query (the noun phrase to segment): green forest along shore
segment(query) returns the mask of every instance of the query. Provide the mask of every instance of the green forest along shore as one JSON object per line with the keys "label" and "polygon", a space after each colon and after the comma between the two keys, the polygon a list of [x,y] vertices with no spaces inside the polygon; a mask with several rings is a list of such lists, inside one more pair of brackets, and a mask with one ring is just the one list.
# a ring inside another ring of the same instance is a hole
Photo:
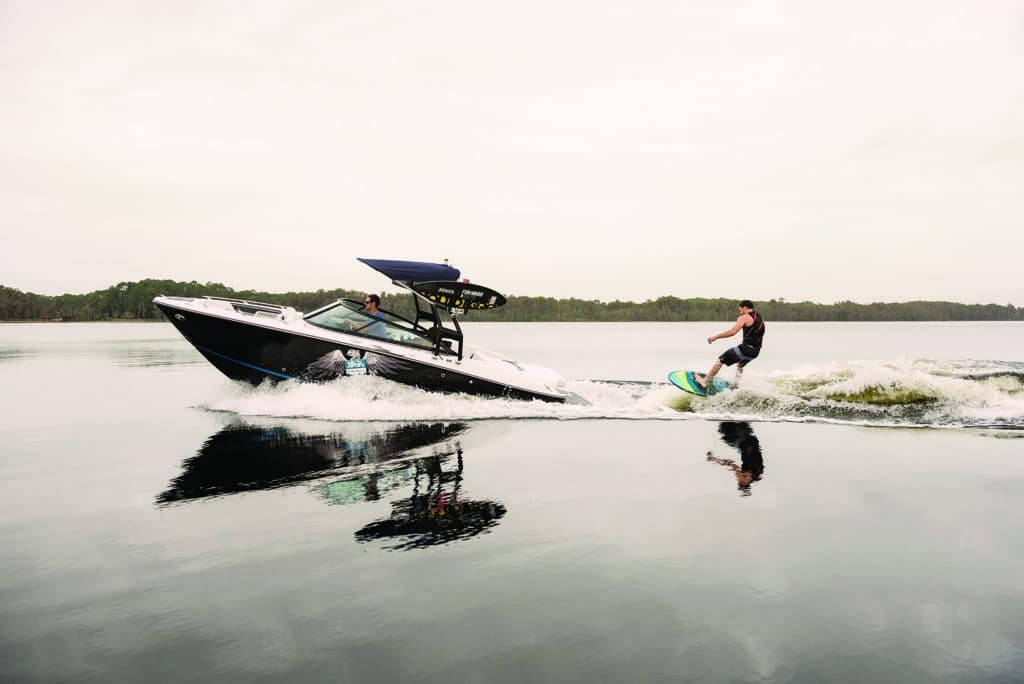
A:
{"label": "green forest along shore", "polygon": [[[339,298],[361,298],[364,292],[344,289],[275,293],[233,289],[222,284],[148,279],[137,282],[122,282],[105,289],[83,294],[39,295],[0,285],[0,321],[160,321],[164,316],[151,302],[158,295],[230,297],[292,306],[307,312]],[[507,306],[491,311],[466,313],[463,320],[531,322],[536,321],[598,321],[605,322],[660,321],[722,321],[736,318],[736,299],[681,298],[668,296],[642,302],[559,299],[544,297],[509,296]],[[863,304],[848,301],[826,304],[755,299],[755,306],[769,321],[1024,321],[1024,309],[1010,304],[967,304],[938,301],[919,301]],[[412,311],[411,299],[407,293],[382,295],[382,307],[404,316]]]}

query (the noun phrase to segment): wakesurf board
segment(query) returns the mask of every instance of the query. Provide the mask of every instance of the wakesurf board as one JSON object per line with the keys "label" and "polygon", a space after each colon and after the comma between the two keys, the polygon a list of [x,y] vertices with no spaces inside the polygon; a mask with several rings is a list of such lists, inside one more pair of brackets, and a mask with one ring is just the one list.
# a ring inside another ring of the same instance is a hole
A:
{"label": "wakesurf board", "polygon": [[686,370],[674,371],[668,375],[669,381],[678,388],[686,392],[699,396],[708,396],[716,394],[729,389],[729,383],[724,379],[717,377],[712,380],[710,385],[707,390],[700,386],[694,377],[694,371]]}

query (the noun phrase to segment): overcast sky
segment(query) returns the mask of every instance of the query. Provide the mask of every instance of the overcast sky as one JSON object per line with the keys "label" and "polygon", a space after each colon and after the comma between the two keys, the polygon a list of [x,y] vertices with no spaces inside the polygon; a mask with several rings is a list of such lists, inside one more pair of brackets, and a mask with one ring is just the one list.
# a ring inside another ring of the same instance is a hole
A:
{"label": "overcast sky", "polygon": [[664,295],[867,301],[925,299],[1024,304],[1024,3],[1014,0],[807,2],[602,2],[590,0],[403,2],[64,2],[0,0],[0,284],[42,293],[82,292],[152,276],[274,291],[345,287],[379,290],[387,281],[354,260],[356,256],[452,261],[467,277],[506,293],[639,301]]}

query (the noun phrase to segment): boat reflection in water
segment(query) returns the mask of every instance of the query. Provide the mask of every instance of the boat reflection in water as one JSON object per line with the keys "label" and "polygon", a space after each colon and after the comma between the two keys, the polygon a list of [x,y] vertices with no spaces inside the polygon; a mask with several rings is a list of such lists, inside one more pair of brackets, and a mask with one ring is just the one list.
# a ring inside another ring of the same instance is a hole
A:
{"label": "boat reflection in water", "polygon": [[707,454],[707,460],[725,467],[732,471],[735,476],[741,496],[748,496],[752,493],[751,488],[753,482],[760,481],[763,475],[764,465],[760,444],[749,423],[745,422],[724,421],[719,424],[719,432],[724,442],[739,451],[741,456],[741,463],[737,465],[734,460],[716,457],[710,450]]}
{"label": "boat reflection in water", "polygon": [[[389,548],[400,550],[426,547],[475,536],[496,525],[506,512],[504,505],[490,501],[475,501],[466,498],[462,488],[464,463],[462,449],[456,442],[455,453],[440,454],[414,461],[413,490],[411,497],[391,501],[392,510],[390,518],[370,523],[356,532],[355,536],[360,542],[381,539],[396,541]],[[444,469],[454,457],[455,468]],[[324,486],[327,492],[338,483]]]}
{"label": "boat reflection in water", "polygon": [[327,504],[342,505],[370,501],[390,500],[392,509],[390,517],[367,524],[354,534],[358,542],[380,539],[394,542],[386,548],[407,549],[426,547],[472,537],[494,527],[506,512],[505,506],[497,502],[469,500],[463,490],[464,468],[463,451],[455,438],[469,429],[466,423],[418,423],[382,426],[366,423],[347,423],[340,432],[316,433],[322,427],[312,422],[262,425],[244,423],[228,425],[209,438],[195,455],[184,461],[182,473],[155,500],[159,507],[212,497],[311,483],[313,492]]}

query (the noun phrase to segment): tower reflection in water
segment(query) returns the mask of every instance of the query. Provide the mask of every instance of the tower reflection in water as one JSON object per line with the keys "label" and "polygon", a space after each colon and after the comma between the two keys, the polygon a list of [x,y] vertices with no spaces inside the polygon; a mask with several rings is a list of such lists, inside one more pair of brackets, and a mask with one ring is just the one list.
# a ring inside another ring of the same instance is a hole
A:
{"label": "tower reflection in water", "polygon": [[707,460],[725,467],[731,471],[735,476],[738,488],[742,496],[749,496],[752,492],[751,488],[753,483],[762,479],[764,468],[764,463],[760,443],[749,423],[745,422],[724,421],[719,424],[719,432],[723,441],[728,445],[738,450],[741,457],[740,465],[731,459],[716,457],[712,451],[707,452]]}
{"label": "tower reflection in water", "polygon": [[465,466],[462,448],[455,438],[469,430],[466,423],[416,423],[384,426],[364,423],[344,424],[343,431],[323,433],[317,423],[299,422],[263,426],[246,423],[228,425],[210,437],[195,455],[183,461],[182,471],[156,499],[158,507],[177,505],[193,500],[310,483],[313,492],[327,504],[340,505],[383,500],[391,501],[391,516],[368,523],[354,534],[358,541],[385,540],[391,543],[387,548],[403,550],[442,544],[475,536],[495,526],[506,513],[506,507],[499,502],[470,500],[463,489]]}

